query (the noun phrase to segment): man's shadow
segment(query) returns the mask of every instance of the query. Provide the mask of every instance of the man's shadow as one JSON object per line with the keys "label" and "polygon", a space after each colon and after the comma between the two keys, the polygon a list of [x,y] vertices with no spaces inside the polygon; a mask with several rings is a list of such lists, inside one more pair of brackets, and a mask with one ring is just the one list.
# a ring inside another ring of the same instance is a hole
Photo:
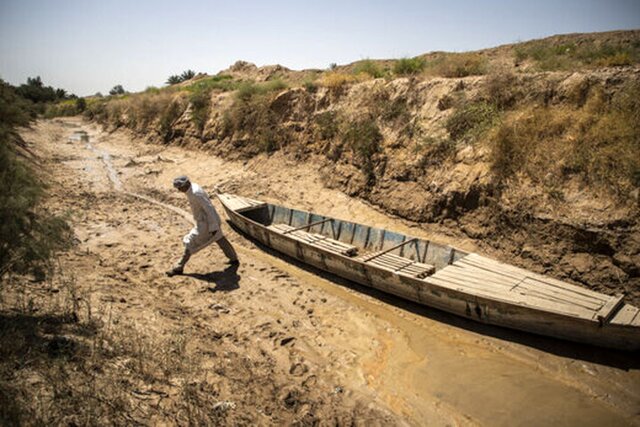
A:
{"label": "man's shadow", "polygon": [[204,274],[198,273],[186,273],[183,275],[214,284],[216,285],[208,288],[210,292],[228,292],[233,291],[239,288],[239,281],[241,276],[237,273],[238,265],[230,265],[222,271],[217,271]]}

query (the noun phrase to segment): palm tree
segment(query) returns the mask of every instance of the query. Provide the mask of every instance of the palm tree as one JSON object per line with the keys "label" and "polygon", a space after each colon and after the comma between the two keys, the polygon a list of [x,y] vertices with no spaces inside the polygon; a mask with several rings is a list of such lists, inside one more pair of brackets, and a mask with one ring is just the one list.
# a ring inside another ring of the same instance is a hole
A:
{"label": "palm tree", "polygon": [[170,75],[165,84],[172,85],[179,83],[183,81],[181,77],[178,75]]}
{"label": "palm tree", "polygon": [[195,76],[195,72],[194,71],[189,69],[189,70],[183,72],[180,77],[181,77],[182,81],[190,80],[191,79]]}

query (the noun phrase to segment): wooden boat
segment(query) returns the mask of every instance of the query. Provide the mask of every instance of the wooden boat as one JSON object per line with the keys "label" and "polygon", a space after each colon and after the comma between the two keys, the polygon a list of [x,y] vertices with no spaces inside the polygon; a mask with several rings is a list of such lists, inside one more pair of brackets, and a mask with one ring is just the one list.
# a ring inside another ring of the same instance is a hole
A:
{"label": "wooden boat", "polygon": [[288,208],[230,194],[219,194],[218,198],[223,205],[231,222],[239,229],[267,246],[313,266],[351,280],[409,300],[481,322],[594,345],[631,351],[640,349],[640,309],[623,302],[623,296],[609,296],[445,245],[385,230],[295,209]]}

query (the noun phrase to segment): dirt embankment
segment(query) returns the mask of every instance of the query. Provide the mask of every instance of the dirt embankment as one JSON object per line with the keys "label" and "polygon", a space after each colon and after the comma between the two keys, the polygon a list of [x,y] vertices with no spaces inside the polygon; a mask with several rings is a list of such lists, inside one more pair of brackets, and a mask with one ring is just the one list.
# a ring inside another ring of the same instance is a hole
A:
{"label": "dirt embankment", "polygon": [[[211,93],[204,119],[195,120],[197,105],[192,103],[169,124],[162,123],[163,117],[152,116],[144,123],[135,108],[123,107],[100,118],[109,129],[128,127],[147,141],[204,149],[228,160],[249,159],[257,156],[267,162],[272,152],[281,151],[294,163],[303,164],[308,160],[318,165],[324,185],[362,199],[389,213],[416,223],[439,223],[450,229],[460,230],[476,241],[483,251],[509,262],[611,294],[624,291],[632,303],[640,304],[640,225],[638,221],[638,189],[631,183],[635,162],[628,167],[632,176],[616,175],[616,156],[632,158],[638,154],[638,128],[631,126],[621,138],[614,131],[618,124],[606,115],[617,108],[615,102],[630,89],[640,88],[640,70],[636,66],[588,71],[517,74],[510,73],[460,78],[420,78],[375,79],[357,83],[277,90],[267,95],[251,92]],[[274,71],[243,64],[235,73],[250,72],[253,77]],[[625,138],[632,141],[627,148],[601,148]],[[619,120],[629,128],[627,115]]]}

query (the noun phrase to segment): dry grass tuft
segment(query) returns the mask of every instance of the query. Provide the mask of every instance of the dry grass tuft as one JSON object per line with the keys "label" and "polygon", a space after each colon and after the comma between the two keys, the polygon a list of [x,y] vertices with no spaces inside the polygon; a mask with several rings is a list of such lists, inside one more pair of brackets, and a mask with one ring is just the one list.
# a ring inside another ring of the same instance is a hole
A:
{"label": "dry grass tuft", "polygon": [[218,391],[206,380],[207,372],[203,371],[199,353],[194,351],[190,332],[178,330],[166,336],[154,336],[137,326],[111,317],[109,307],[92,307],[90,292],[80,293],[73,278],[58,275],[55,280],[35,287],[16,277],[10,289],[3,289],[0,315],[0,425],[69,425],[144,424],[158,420],[178,424],[200,425],[221,423],[225,412],[212,410],[218,402]]}
{"label": "dry grass tuft", "polygon": [[492,163],[495,176],[501,182],[520,173],[525,175],[534,182],[549,186],[554,186],[572,176],[579,176],[585,184],[610,192],[622,199],[628,199],[631,192],[640,186],[640,101],[640,83],[629,83],[608,99],[599,87],[592,88],[583,107],[562,105],[548,106],[536,106],[507,116],[490,137],[492,149]]}
{"label": "dry grass tuft", "polygon": [[427,62],[425,72],[430,75],[452,78],[458,78],[476,75],[486,75],[488,62],[485,57],[477,53],[471,53],[445,53],[441,54],[434,59]]}
{"label": "dry grass tuft", "polygon": [[361,75],[356,75],[338,72],[328,72],[321,76],[318,82],[322,86],[334,91],[339,90],[348,85],[362,81]]}

